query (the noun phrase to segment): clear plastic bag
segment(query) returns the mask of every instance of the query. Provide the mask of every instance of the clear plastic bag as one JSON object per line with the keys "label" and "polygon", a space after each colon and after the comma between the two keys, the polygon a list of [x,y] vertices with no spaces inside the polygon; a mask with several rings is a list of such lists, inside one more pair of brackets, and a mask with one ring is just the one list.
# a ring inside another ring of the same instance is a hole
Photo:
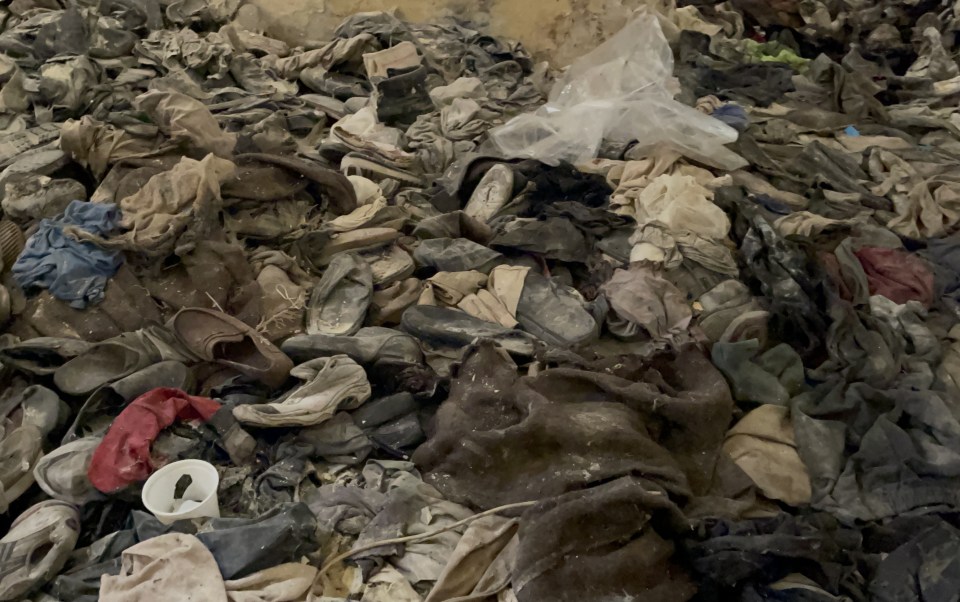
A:
{"label": "clear plastic bag", "polygon": [[506,157],[533,158],[554,166],[560,162],[581,163],[595,158],[603,140],[626,142],[637,140],[642,148],[669,147],[688,157],[718,168],[732,170],[745,166],[747,161],[723,145],[736,141],[738,134],[733,128],[674,100],[678,85],[673,77],[673,56],[656,17],[651,14],[644,14],[635,19],[609,40],[575,62],[551,90],[548,102],[535,112],[518,116],[489,133],[492,141]]}

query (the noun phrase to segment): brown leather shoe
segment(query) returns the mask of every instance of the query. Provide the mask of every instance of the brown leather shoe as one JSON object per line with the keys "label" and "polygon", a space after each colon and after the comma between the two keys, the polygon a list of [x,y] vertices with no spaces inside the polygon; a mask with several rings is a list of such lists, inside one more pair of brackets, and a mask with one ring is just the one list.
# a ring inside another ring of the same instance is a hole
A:
{"label": "brown leather shoe", "polygon": [[233,159],[238,165],[249,165],[264,164],[277,166],[292,171],[295,175],[303,177],[317,185],[328,201],[330,210],[339,215],[348,214],[357,208],[357,200],[355,190],[347,177],[335,170],[315,162],[295,157],[258,153],[237,154]]}
{"label": "brown leather shoe", "polygon": [[201,308],[186,308],[177,313],[172,322],[172,328],[178,339],[194,353],[206,360],[224,365],[273,387],[279,387],[286,380],[293,365],[292,361],[281,351],[248,325],[219,311]]}

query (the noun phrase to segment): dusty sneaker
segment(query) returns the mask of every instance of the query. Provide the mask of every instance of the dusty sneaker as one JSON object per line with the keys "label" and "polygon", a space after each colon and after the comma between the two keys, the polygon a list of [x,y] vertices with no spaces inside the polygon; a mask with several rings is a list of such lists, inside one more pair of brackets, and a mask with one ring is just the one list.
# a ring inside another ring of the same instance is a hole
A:
{"label": "dusty sneaker", "polygon": [[310,426],[319,424],[331,418],[340,409],[356,409],[371,396],[371,388],[363,368],[347,356],[339,355],[332,357],[313,360],[295,367],[290,374],[306,382],[281,401],[275,403],[243,405],[235,407],[233,411],[235,418],[241,423],[253,426],[272,427]]}
{"label": "dusty sneaker", "polygon": [[464,212],[471,217],[486,223],[496,216],[497,212],[507,204],[512,199],[514,188],[514,172],[507,165],[497,164],[489,169],[471,195],[469,200],[464,208]]}
{"label": "dusty sneaker", "polygon": [[51,500],[37,504],[28,509],[13,522],[8,532],[0,541],[0,600],[6,601],[21,600],[25,596],[43,585],[59,573],[76,545],[80,529],[80,517],[76,506],[59,501]]}

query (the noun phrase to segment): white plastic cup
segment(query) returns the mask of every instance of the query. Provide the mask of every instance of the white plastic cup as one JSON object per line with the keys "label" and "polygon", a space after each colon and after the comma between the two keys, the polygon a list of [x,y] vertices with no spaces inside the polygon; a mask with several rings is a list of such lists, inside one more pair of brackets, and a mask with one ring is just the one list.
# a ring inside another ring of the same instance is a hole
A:
{"label": "white plastic cup", "polygon": [[[220,512],[217,492],[219,484],[219,474],[214,466],[202,460],[189,459],[172,463],[162,468],[149,477],[142,490],[141,498],[145,507],[163,524],[170,524],[179,520],[203,517],[220,517]],[[174,500],[176,484],[185,473],[193,479],[180,500]]]}

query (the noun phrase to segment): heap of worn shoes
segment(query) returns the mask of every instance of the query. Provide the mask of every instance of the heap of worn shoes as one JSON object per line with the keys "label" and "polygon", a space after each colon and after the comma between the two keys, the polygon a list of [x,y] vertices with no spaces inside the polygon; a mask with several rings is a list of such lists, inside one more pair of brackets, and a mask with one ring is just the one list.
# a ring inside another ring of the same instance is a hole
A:
{"label": "heap of worn shoes", "polygon": [[[561,73],[534,62],[521,46],[457,24],[415,26],[383,12],[351,16],[324,42],[296,49],[261,34],[256,7],[237,0],[13,0],[0,9],[0,325],[0,510],[0,601],[549,602],[726,600],[887,601],[954,600],[960,587],[960,11],[934,2],[697,2],[695,7],[654,0],[622,31]],[[181,459],[205,460],[219,472],[220,517],[161,523],[141,503],[142,485],[158,468]]]}

